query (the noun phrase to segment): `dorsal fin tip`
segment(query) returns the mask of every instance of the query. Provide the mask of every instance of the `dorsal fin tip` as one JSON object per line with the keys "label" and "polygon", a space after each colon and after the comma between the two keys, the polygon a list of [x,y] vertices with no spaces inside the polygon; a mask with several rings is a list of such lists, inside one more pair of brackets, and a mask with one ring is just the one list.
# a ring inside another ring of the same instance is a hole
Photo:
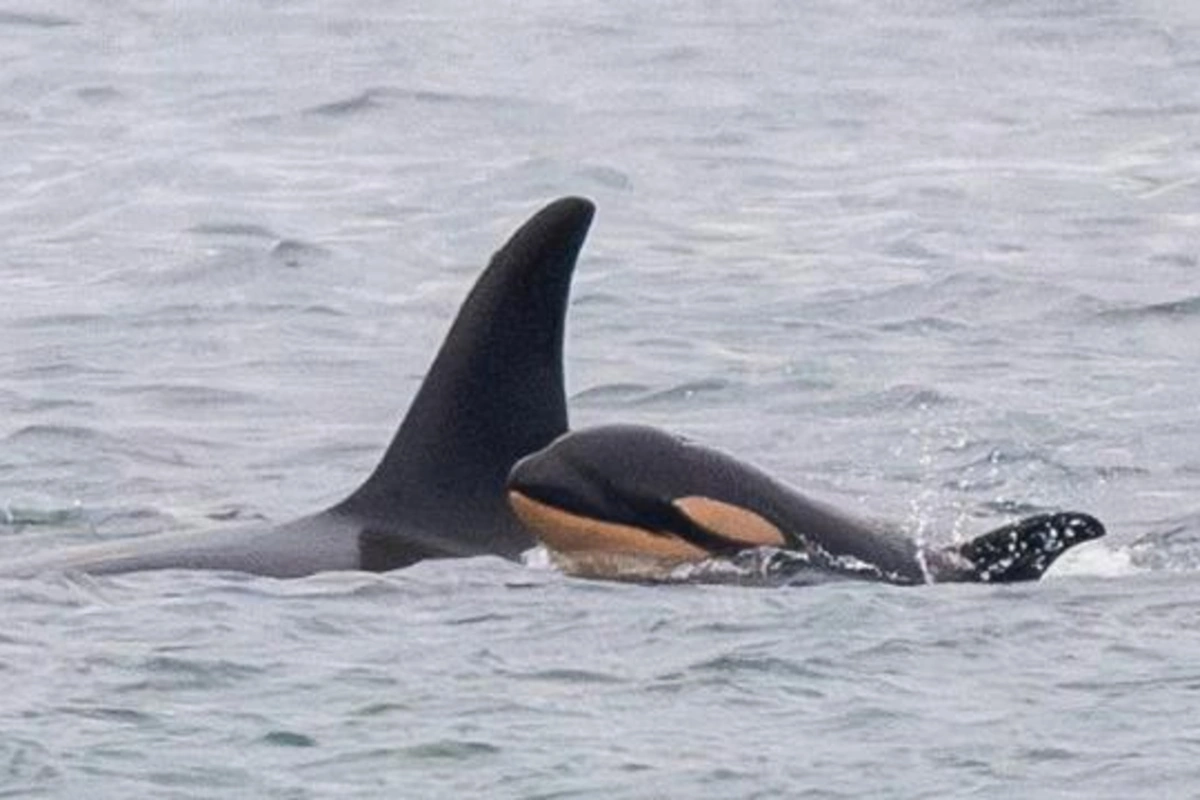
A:
{"label": "dorsal fin tip", "polygon": [[596,209],[586,197],[564,197],[548,204],[526,221],[497,251],[468,294],[389,447],[370,477],[334,510],[368,514],[385,513],[390,506],[421,504],[433,487],[457,484],[463,497],[482,491],[481,504],[503,503],[504,478],[515,459],[544,446],[568,428],[562,361],[564,319],[572,273]]}

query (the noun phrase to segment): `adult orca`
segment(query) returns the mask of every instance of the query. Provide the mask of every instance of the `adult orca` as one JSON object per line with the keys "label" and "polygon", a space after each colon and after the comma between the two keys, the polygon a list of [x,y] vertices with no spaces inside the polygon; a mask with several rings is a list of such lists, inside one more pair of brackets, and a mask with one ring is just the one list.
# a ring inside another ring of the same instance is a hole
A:
{"label": "adult orca", "polygon": [[866,579],[908,585],[936,582],[1013,582],[1039,579],[1061,553],[1074,545],[1105,535],[1104,526],[1090,515],[1068,512],[1032,516],[957,545],[929,548],[812,499],[731,456],[655,428],[616,424],[566,433],[548,447],[517,461],[508,479],[509,500],[516,513],[570,572],[592,577],[645,577],[645,573],[629,566],[647,561],[669,567],[720,557],[733,557],[757,547],[779,549],[769,566],[782,577],[797,574]]}
{"label": "adult orca", "polygon": [[428,558],[495,554],[514,559],[535,542],[513,515],[505,500],[505,477],[518,458],[545,446],[568,429],[562,360],[564,318],[573,268],[594,214],[594,204],[583,198],[564,198],[551,203],[528,220],[495,255],[470,292],[384,456],[368,479],[344,500],[323,511],[276,527],[157,535],[36,556],[0,565],[0,576],[23,576],[63,570],[96,574],[170,568],[227,570],[281,577],[296,577],[329,570],[390,570]]}

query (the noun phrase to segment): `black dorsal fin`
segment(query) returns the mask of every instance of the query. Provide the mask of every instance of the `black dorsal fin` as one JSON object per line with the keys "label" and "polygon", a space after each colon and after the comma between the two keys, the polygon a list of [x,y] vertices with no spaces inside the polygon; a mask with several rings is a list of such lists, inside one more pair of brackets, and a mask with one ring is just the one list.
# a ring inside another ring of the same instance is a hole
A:
{"label": "black dorsal fin", "polygon": [[522,226],[495,255],[470,292],[387,451],[370,477],[351,496],[330,511],[387,521],[393,513],[415,519],[449,517],[467,526],[494,513],[508,514],[503,492],[507,473],[518,458],[545,446],[568,428],[562,362],[564,320],[572,271],[594,214],[594,204],[583,198],[563,198],[546,206]]}

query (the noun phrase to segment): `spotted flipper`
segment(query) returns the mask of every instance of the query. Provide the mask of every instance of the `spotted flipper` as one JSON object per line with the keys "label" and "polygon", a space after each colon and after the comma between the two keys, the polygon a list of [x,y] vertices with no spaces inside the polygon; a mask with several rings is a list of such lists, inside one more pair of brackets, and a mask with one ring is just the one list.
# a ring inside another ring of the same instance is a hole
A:
{"label": "spotted flipper", "polygon": [[1102,537],[1105,533],[1104,526],[1094,517],[1082,513],[1064,512],[1029,517],[987,533],[972,540],[931,554],[930,572],[933,580],[939,582],[951,581],[1001,583],[1038,580],[1062,553],[1077,544]]}

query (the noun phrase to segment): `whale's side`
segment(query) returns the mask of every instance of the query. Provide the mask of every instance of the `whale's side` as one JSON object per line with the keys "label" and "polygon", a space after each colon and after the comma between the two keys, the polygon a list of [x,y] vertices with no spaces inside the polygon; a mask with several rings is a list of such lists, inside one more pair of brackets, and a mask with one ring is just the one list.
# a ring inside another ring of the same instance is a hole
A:
{"label": "whale's side", "polygon": [[517,459],[546,445],[568,429],[562,358],[565,313],[573,270],[594,214],[594,204],[583,198],[564,198],[547,205],[524,224],[495,255],[470,291],[384,456],[367,480],[344,500],[323,511],[279,526],[150,536],[44,554],[0,564],[0,577],[68,570],[95,574],[169,568],[230,570],[280,577],[296,577],[329,570],[390,570],[428,558],[494,554],[513,559],[534,542],[505,502],[505,480]]}
{"label": "whale's side", "polygon": [[931,582],[1010,582],[1038,579],[1063,552],[1075,545],[1104,535],[1103,525],[1086,514],[1067,512],[1030,517],[959,545],[930,550],[888,529],[857,518],[807,496],[731,456],[648,426],[609,425],[567,433],[548,447],[519,460],[509,476],[509,502],[536,537],[575,571],[599,578],[610,565],[627,571],[629,559],[642,557],[670,565],[697,563],[713,557],[730,557],[760,547],[775,548],[779,555],[771,561],[784,579],[790,571],[910,585]]}

